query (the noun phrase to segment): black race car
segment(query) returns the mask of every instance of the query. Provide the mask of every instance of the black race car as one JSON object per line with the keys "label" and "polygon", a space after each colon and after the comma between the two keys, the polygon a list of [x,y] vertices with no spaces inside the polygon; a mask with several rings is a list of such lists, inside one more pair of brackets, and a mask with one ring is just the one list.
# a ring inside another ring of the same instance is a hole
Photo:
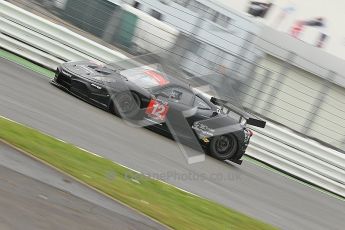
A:
{"label": "black race car", "polygon": [[245,126],[248,124],[260,127],[265,127],[265,122],[228,103],[227,101],[208,96],[195,90],[185,83],[150,66],[109,64],[105,65],[85,61],[85,62],[67,62],[57,68],[52,84],[59,87],[84,100],[101,108],[109,111],[135,124],[155,129],[166,135],[174,138],[179,143],[207,153],[219,160],[228,160],[241,164],[241,159],[249,143],[252,132]]}

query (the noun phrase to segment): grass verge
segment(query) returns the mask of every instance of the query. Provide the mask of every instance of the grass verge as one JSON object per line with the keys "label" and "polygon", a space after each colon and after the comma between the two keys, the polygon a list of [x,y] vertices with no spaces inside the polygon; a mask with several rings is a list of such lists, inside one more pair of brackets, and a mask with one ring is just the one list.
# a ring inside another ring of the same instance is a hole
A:
{"label": "grass verge", "polygon": [[36,64],[35,64],[28,60],[18,56],[5,50],[0,48],[0,57],[16,63],[29,69],[33,71],[46,76],[50,78],[53,78],[54,76],[54,72],[47,69]]}
{"label": "grass verge", "polygon": [[138,174],[109,160],[94,155],[80,149],[70,144],[65,143],[27,127],[8,120],[4,118],[0,118],[0,138],[10,143],[40,159],[50,164],[95,188],[128,205],[175,229],[201,230],[205,229],[216,230],[259,230],[263,229],[268,230],[275,228],[238,212],[211,201],[198,197],[156,180],[151,179]]}

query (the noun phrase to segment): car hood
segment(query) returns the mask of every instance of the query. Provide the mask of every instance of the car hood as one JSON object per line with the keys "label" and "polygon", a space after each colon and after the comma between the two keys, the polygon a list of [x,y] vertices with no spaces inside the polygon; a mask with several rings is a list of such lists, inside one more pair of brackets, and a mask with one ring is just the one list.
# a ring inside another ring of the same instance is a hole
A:
{"label": "car hood", "polygon": [[82,61],[78,62],[72,62],[64,63],[62,66],[63,69],[71,73],[81,76],[89,77],[104,76],[111,75],[115,75],[116,73],[115,71],[105,66],[101,65],[88,61]]}

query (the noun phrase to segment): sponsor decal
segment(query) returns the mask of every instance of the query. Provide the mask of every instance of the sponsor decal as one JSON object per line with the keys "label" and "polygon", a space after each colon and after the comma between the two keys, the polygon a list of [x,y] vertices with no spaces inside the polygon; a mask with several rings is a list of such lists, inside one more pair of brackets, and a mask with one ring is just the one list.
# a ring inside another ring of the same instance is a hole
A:
{"label": "sponsor decal", "polygon": [[201,134],[202,135],[198,134],[199,136],[203,136],[204,138],[207,137],[213,136],[215,131],[214,129],[210,129],[209,127],[205,125],[200,123],[201,122],[195,122],[192,126],[193,129],[200,132]]}
{"label": "sponsor decal", "polygon": [[165,121],[167,114],[169,108],[167,103],[162,103],[157,100],[153,99],[152,99],[149,104],[145,112],[150,118],[161,121]]}
{"label": "sponsor decal", "polygon": [[206,143],[209,143],[210,142],[208,138],[206,137],[205,136],[202,140]]}
{"label": "sponsor decal", "polygon": [[101,88],[102,90],[102,87],[97,85],[93,83],[91,83],[91,87],[92,86],[100,90]]}

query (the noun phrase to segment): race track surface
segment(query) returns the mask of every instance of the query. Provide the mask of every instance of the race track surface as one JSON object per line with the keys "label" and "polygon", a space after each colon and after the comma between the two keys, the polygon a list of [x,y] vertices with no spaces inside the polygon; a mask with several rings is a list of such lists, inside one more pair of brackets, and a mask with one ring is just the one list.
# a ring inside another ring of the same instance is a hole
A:
{"label": "race track surface", "polygon": [[[103,203],[102,200],[96,203],[88,201],[72,194],[68,191],[68,187],[74,186],[74,193],[83,196],[88,195],[94,198],[100,195],[70,179],[69,180],[60,173],[45,166],[29,158],[15,150],[0,142],[0,230],[12,230],[16,229],[21,230],[79,230],[111,230],[115,229],[128,230],[140,230],[165,229],[165,228],[138,213],[112,201],[107,200],[107,202],[114,203],[115,209],[108,208],[98,205]],[[42,182],[42,173],[50,185],[58,182],[60,186],[52,186]],[[24,162],[25,165],[19,166],[18,162]]]}
{"label": "race track surface", "polygon": [[303,230],[311,229],[316,230],[343,230],[345,225],[345,202],[281,175],[246,161],[241,166],[226,164],[207,157],[205,162],[189,165],[186,162],[176,143],[145,129],[131,127],[116,117],[106,112],[96,108],[50,85],[48,79],[22,67],[2,59],[0,59],[0,115],[4,116],[37,129],[61,139],[74,144],[141,172],[155,176],[181,188],[212,200],[284,229]]}

